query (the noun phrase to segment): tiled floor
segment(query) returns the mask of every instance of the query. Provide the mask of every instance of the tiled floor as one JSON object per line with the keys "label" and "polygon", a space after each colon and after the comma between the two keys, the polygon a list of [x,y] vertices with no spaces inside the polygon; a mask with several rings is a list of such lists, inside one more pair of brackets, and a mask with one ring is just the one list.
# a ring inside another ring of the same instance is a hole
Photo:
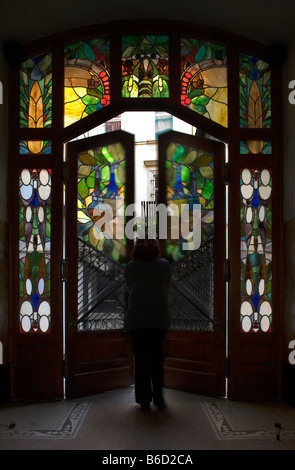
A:
{"label": "tiled floor", "polygon": [[134,389],[130,388],[118,390],[76,400],[42,404],[22,403],[10,403],[0,407],[0,449],[36,449],[52,450],[56,449],[131,450],[151,450],[246,449],[269,449],[276,450],[295,449],[295,409],[283,402],[258,404],[241,403],[190,394],[173,390],[166,390],[167,410],[159,411],[153,405],[150,412],[144,414],[134,402]]}

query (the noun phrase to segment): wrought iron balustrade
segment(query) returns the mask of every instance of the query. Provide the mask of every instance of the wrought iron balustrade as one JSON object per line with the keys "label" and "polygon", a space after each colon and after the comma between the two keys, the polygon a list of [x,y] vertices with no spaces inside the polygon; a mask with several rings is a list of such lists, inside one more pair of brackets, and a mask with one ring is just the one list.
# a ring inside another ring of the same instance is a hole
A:
{"label": "wrought iron balustrade", "polygon": [[[91,331],[111,329],[123,329],[125,321],[126,302],[125,283],[125,267],[111,260],[104,254],[83,240],[78,239],[79,248],[78,253],[78,315],[77,326],[79,331]],[[208,331],[213,330],[214,320],[214,277],[213,240],[194,251],[190,252],[180,260],[171,264],[172,280],[169,295],[169,303],[172,329]]]}

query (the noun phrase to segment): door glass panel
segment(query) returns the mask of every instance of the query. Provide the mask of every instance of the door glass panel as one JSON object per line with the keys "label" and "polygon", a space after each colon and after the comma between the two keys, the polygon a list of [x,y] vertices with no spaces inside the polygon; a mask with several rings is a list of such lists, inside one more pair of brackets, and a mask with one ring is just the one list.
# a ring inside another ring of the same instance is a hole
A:
{"label": "door glass panel", "polygon": [[241,193],[241,298],[240,319],[241,331],[246,333],[251,332],[272,332],[272,173],[270,169],[256,170],[246,168],[241,171],[240,191]]}
{"label": "door glass panel", "polygon": [[[165,159],[166,165],[166,199],[170,215],[170,228],[166,248],[166,254],[172,263],[173,283],[170,294],[170,306],[172,321],[172,328],[208,331],[213,330],[214,310],[214,264],[213,249],[214,227],[214,156],[212,152],[202,150],[196,146],[186,145],[175,140],[170,142],[166,149]],[[183,210],[189,211],[189,225],[184,224],[184,230],[181,231]],[[199,245],[196,250],[195,242],[190,245],[193,236],[197,236],[196,231],[200,230]],[[194,219],[193,212],[193,207],[198,207],[200,211],[199,216]],[[175,233],[179,233],[179,238]]]}
{"label": "door glass panel", "polygon": [[123,264],[126,260],[126,239],[124,227],[124,213],[126,190],[126,151],[124,146],[120,141],[112,144],[95,148],[79,153],[78,158],[77,203],[78,266],[78,327],[79,331],[93,330],[122,329],[124,325],[124,271]]}

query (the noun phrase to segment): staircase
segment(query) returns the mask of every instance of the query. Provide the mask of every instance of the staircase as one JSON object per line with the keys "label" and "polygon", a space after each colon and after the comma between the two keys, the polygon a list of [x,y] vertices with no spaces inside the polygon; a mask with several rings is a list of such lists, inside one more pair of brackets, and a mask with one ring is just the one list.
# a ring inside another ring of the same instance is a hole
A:
{"label": "staircase", "polygon": [[[125,283],[125,270],[124,266],[111,260],[107,256],[85,241],[78,239],[78,319],[77,323],[78,331],[89,331],[123,329],[125,321],[126,302]],[[213,330],[214,316],[214,285],[213,240],[201,246],[197,251],[190,252],[179,261],[171,264],[172,276],[172,281],[169,294],[169,299],[171,322],[171,329],[209,331]]]}

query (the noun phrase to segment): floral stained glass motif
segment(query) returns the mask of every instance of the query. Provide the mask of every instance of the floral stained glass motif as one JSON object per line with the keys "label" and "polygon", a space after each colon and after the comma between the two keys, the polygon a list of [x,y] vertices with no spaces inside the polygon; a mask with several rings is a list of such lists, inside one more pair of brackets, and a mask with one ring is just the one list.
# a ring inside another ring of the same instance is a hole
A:
{"label": "floral stained glass motif", "polygon": [[241,172],[240,190],[241,196],[241,296],[240,319],[241,331],[246,333],[251,332],[271,332],[272,328],[272,175],[271,170],[265,169],[262,170],[244,169]]}
{"label": "floral stained glass motif", "polygon": [[257,154],[270,155],[272,154],[272,143],[269,141],[253,140],[249,140],[247,141],[241,141],[240,144],[240,154],[247,155]]}
{"label": "floral stained glass motif", "polygon": [[126,180],[126,158],[124,146],[119,142],[111,145],[89,150],[78,155],[78,163],[77,200],[78,237],[90,244],[116,262],[125,262],[125,256],[124,213],[125,184]]}
{"label": "floral stained glass motif", "polygon": [[217,123],[225,127],[228,125],[228,99],[227,70],[227,49],[222,45],[193,39],[181,38],[181,103],[188,108]]}
{"label": "floral stained glass motif", "polygon": [[19,277],[20,313],[20,333],[49,333],[51,329],[51,289],[50,285],[51,267],[51,170],[47,169],[24,169],[20,172],[19,183]]}
{"label": "floral stained glass motif", "polygon": [[65,47],[64,56],[64,125],[66,127],[103,108],[110,104],[110,42],[108,38],[101,38],[88,41],[69,44]]}
{"label": "floral stained glass motif", "polygon": [[50,141],[42,141],[42,145],[41,146],[41,141],[35,141],[21,140],[19,146],[19,153],[23,155],[29,154],[33,154],[50,155],[52,152],[52,142]]}
{"label": "floral stained glass motif", "polygon": [[122,36],[122,98],[162,98],[169,97],[169,37],[164,35],[150,36],[134,35],[136,36]]}
{"label": "floral stained glass motif", "polygon": [[259,59],[244,53],[240,53],[240,74],[239,78],[240,110],[240,128],[271,128],[271,74],[269,64]]}
{"label": "floral stained glass motif", "polygon": [[192,234],[194,230],[192,212],[194,205],[199,205],[201,209],[201,244],[205,244],[214,238],[214,175],[213,154],[209,152],[188,146],[181,145],[176,142],[171,142],[166,151],[166,181],[167,189],[166,195],[168,207],[172,209],[170,217],[171,225],[166,248],[167,254],[172,260],[176,261],[188,252],[183,250],[183,244],[189,242],[188,233],[181,231],[179,239],[173,236],[173,230],[178,230],[180,226],[181,207],[187,207],[190,213],[190,226],[186,228]]}
{"label": "floral stained glass motif", "polygon": [[[20,127],[25,128],[46,128],[52,126],[52,54],[49,52],[28,60],[21,64],[20,71]],[[35,141],[35,154],[42,150],[43,142],[39,140],[38,145]]]}

